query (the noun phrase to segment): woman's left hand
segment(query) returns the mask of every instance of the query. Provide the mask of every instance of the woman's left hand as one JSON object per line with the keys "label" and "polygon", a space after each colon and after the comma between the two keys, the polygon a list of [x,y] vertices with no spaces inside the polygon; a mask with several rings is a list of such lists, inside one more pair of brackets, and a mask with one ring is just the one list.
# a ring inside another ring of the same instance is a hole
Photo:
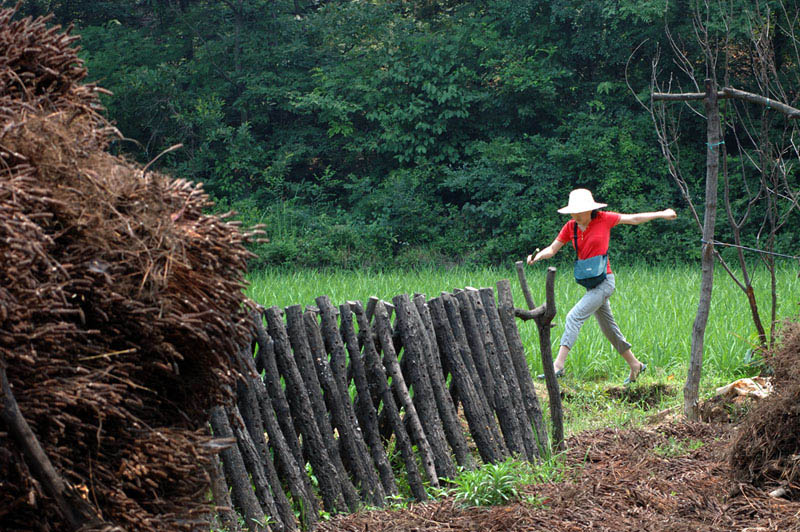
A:
{"label": "woman's left hand", "polygon": [[662,210],[663,218],[668,220],[672,220],[677,218],[677,213],[672,209],[670,208],[663,211]]}

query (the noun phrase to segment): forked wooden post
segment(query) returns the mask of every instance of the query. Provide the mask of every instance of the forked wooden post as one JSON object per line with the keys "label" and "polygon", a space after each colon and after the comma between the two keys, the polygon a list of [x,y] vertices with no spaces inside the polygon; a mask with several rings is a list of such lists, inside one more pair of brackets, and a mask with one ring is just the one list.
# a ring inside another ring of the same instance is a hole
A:
{"label": "forked wooden post", "polygon": [[515,263],[520,284],[529,310],[516,309],[515,313],[517,317],[524,320],[533,319],[537,326],[543,367],[550,405],[552,424],[553,449],[561,451],[565,449],[563,434],[563,413],[559,385],[554,371],[552,353],[550,332],[552,321],[556,314],[554,286],[556,267],[549,267],[547,273],[545,303],[536,308],[529,289],[522,260]]}

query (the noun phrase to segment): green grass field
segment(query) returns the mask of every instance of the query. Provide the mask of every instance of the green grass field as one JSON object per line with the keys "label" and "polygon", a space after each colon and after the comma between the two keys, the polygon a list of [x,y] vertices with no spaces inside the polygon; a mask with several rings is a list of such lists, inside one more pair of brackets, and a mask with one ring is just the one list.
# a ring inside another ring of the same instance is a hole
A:
{"label": "green grass field", "polygon": [[[643,382],[662,385],[669,392],[660,404],[650,406],[650,411],[680,404],[689,359],[692,327],[697,307],[700,278],[699,267],[687,265],[654,267],[617,265],[615,269],[617,290],[611,301],[615,317],[638,357],[650,365]],[[335,304],[357,299],[365,302],[372,295],[389,301],[397,294],[421,292],[430,297],[465,286],[494,287],[498,280],[510,278],[516,306],[525,307],[515,270],[511,264],[508,269],[437,269],[375,273],[352,271],[261,271],[251,275],[248,295],[262,305],[284,307],[292,304],[313,305],[317,295],[328,295]],[[627,366],[603,336],[594,320],[589,319],[570,355],[562,387],[570,395],[573,408],[567,408],[567,432],[571,433],[598,425],[625,424],[647,413],[626,403],[610,401],[606,392],[609,387],[621,384],[628,371]],[[707,396],[716,387],[756,371],[749,362],[749,351],[753,344],[754,329],[745,296],[722,269],[717,268],[711,310],[705,338],[704,366],[701,392]],[[558,310],[552,335],[554,353],[558,347],[566,313],[581,296],[584,289],[572,281],[570,268],[561,267],[556,278],[556,302]],[[797,317],[800,288],[796,265],[786,262],[778,275],[778,318]],[[539,373],[542,367],[535,323],[517,321],[532,372]],[[756,270],[754,284],[764,322],[769,323],[769,278],[765,270]],[[526,268],[527,279],[537,305],[543,301],[546,263]]]}

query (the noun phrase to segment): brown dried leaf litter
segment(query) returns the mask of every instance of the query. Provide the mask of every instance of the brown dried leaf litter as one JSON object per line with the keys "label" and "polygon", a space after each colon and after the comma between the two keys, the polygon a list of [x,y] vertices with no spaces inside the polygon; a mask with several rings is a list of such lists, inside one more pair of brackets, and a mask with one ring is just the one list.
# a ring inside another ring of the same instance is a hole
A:
{"label": "brown dried leaf litter", "polygon": [[[672,424],[653,429],[618,430],[609,429],[585,433],[569,440],[566,464],[571,470],[569,479],[562,482],[528,487],[528,492],[542,502],[543,506],[521,503],[485,508],[459,508],[452,499],[412,506],[404,510],[364,512],[336,518],[320,526],[319,531],[366,532],[501,532],[546,531],[582,532],[587,530],[608,532],[681,531],[727,532],[732,531],[800,531],[800,503],[768,497],[764,492],[730,480],[726,458],[730,443],[730,429],[722,425],[694,424]],[[691,451],[691,442],[704,442],[699,448]]]}
{"label": "brown dried leaf litter", "polygon": [[[47,28],[46,19],[13,20],[14,9],[0,10],[0,268],[0,364],[4,365],[21,410],[57,470],[89,500],[103,520],[131,530],[190,530],[207,527],[209,479],[203,468],[210,458],[205,430],[206,408],[226,397],[223,388],[233,380],[228,356],[249,338],[246,317],[251,304],[241,295],[248,253],[242,244],[254,235],[241,233],[234,224],[201,212],[211,204],[200,186],[152,172],[105,151],[116,132],[99,114],[98,88],[81,83],[87,73],[73,47],[76,38],[57,28]],[[56,510],[30,472],[18,447],[0,426],[0,530],[57,530],[65,528]]]}
{"label": "brown dried leaf litter", "polygon": [[[452,499],[413,506],[403,510],[366,512],[336,518],[320,527],[320,531],[367,532],[440,532],[588,531],[740,531],[757,532],[800,531],[800,508],[798,478],[800,445],[800,323],[785,325],[780,350],[768,362],[774,369],[775,395],[758,403],[740,425],[672,423],[649,429],[620,430],[610,429],[584,433],[569,440],[565,467],[571,468],[567,481],[525,488],[540,504],[516,503],[501,507],[481,508],[459,508]],[[784,497],[773,497],[768,494],[776,487],[787,489]]]}

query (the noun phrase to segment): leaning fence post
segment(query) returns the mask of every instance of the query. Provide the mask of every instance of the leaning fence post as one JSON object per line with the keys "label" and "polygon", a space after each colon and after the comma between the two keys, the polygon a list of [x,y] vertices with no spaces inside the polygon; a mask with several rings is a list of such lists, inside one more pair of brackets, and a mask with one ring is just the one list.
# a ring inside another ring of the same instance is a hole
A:
{"label": "leaning fence post", "polygon": [[497,283],[498,307],[501,322],[504,328],[510,351],[511,359],[515,369],[523,400],[528,416],[528,420],[534,425],[539,446],[540,455],[545,456],[549,446],[546,428],[544,424],[542,411],[536,394],[524,349],[516,324],[516,319],[514,313],[514,303],[509,280],[502,280]]}
{"label": "leaning fence post", "polygon": [[393,394],[389,388],[387,374],[382,364],[374,342],[371,327],[360,302],[355,300],[351,305],[356,318],[360,331],[364,332],[364,344],[363,348],[365,367],[370,386],[375,386],[377,395],[383,402],[383,407],[387,415],[387,421],[393,429],[396,441],[406,468],[407,480],[413,496],[419,501],[427,500],[427,496],[418,467],[411,440],[400,416],[399,410]]}
{"label": "leaning fence post", "polygon": [[322,435],[316,421],[306,387],[291,352],[290,342],[281,315],[281,310],[275,306],[265,310],[270,334],[275,342],[275,352],[279,368],[286,382],[288,398],[292,406],[294,420],[303,438],[303,445],[315,474],[319,482],[320,490],[326,509],[332,513],[342,511],[345,507],[341,484],[350,479],[340,479],[336,468],[330,458]]}
{"label": "leaning fence post", "polygon": [[411,398],[402,373],[391,336],[391,327],[387,310],[385,304],[379,300],[375,308],[375,314],[376,326],[380,342],[384,355],[383,360],[386,371],[392,379],[391,387],[395,391],[400,403],[405,409],[405,418],[409,428],[409,434],[416,443],[420,453],[423,468],[432,486],[439,487],[438,477],[435,466],[432,449],[425,433],[413,402]]}

